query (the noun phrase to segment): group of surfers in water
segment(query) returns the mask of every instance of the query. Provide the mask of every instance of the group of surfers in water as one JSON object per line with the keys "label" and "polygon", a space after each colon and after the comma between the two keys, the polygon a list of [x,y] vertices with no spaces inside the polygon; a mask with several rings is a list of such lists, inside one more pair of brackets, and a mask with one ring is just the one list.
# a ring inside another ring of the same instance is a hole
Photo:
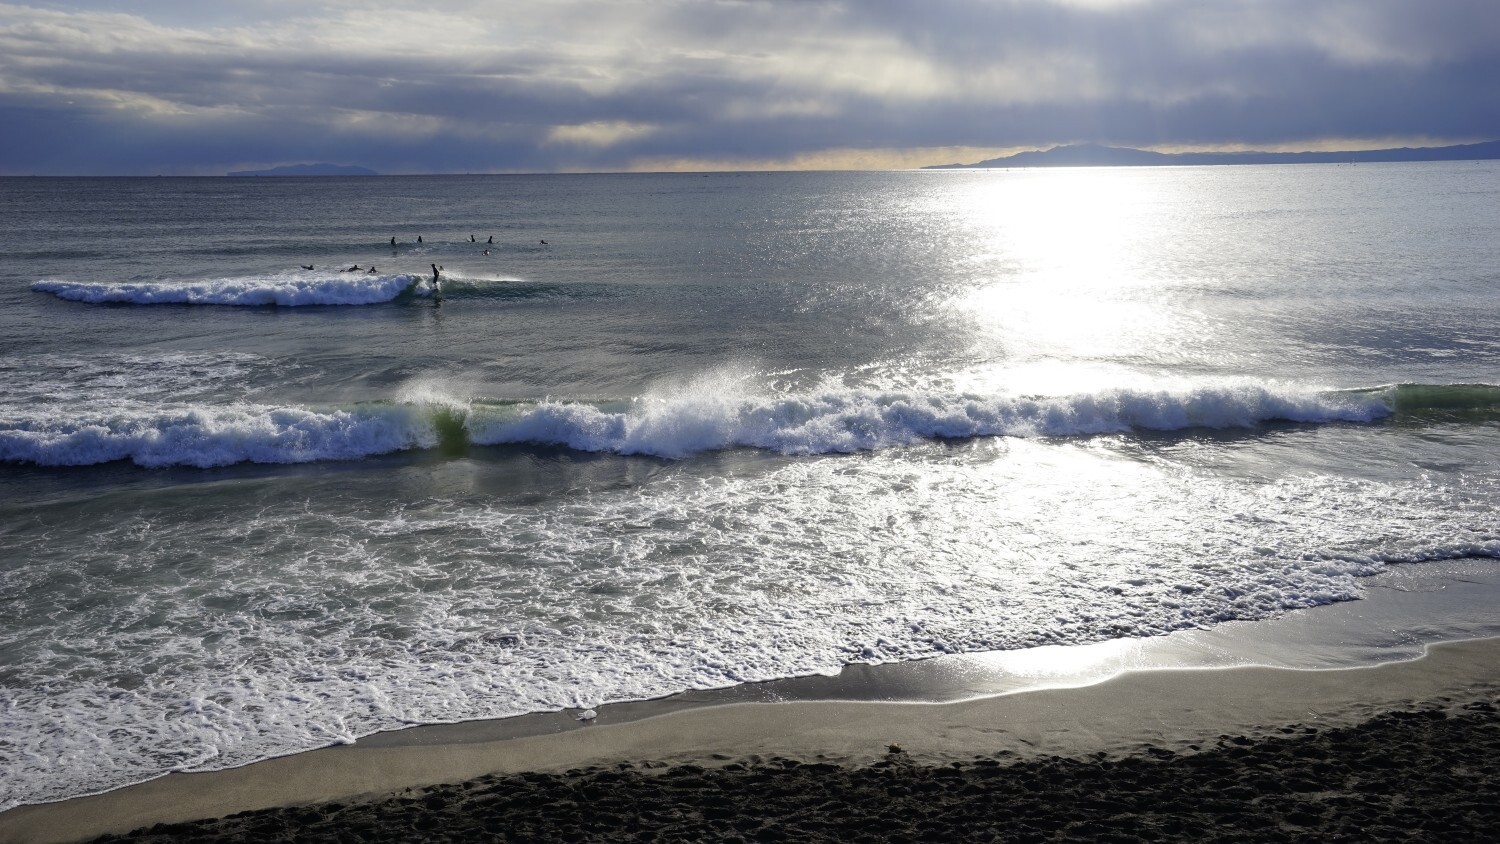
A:
{"label": "group of surfers in water", "polygon": [[[437,296],[441,297],[441,274],[443,267],[434,263],[430,265],[432,269],[432,289]],[[377,269],[373,264],[366,269],[355,263],[341,272],[364,272],[368,274],[379,274]],[[398,246],[397,238],[392,236],[389,244],[394,248]],[[310,271],[314,270],[314,265],[299,265],[302,269]],[[494,241],[493,236],[489,236],[486,242],[487,245],[493,245]],[[469,242],[478,243],[476,236],[471,233]],[[423,244],[423,239],[420,235],[415,239],[417,244]],[[483,254],[490,255],[491,251],[487,248],[483,250]],[[548,241],[541,239],[540,245],[548,245]]]}

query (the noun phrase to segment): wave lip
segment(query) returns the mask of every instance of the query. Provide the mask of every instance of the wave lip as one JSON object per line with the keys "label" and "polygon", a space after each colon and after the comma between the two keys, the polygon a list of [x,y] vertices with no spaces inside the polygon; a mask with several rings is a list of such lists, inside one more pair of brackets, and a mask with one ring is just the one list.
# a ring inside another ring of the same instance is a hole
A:
{"label": "wave lip", "polygon": [[66,300],[92,304],[113,303],[138,304],[176,304],[250,306],[362,305],[389,302],[404,292],[417,286],[419,279],[411,274],[374,275],[364,274],[315,275],[284,273],[275,275],[176,282],[171,281],[116,283],[40,280],[31,285],[32,291],[49,293]]}

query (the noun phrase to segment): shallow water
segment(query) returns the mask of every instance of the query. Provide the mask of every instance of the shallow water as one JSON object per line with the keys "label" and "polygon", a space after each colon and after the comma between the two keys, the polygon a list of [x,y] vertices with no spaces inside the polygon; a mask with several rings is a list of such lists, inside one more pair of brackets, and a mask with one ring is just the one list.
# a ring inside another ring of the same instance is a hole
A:
{"label": "shallow water", "polygon": [[[1500,356],[1500,167],[1466,164],[1043,171],[328,179],[0,179],[0,352],[0,745],[6,806],[101,790],[176,770],[223,767],[405,726],[584,706],[944,654],[1140,638],[1360,598],[1368,577],[1392,566],[1500,557]],[[1474,621],[1428,606],[1391,623],[1462,636]],[[443,265],[442,298],[431,296],[429,264]]]}

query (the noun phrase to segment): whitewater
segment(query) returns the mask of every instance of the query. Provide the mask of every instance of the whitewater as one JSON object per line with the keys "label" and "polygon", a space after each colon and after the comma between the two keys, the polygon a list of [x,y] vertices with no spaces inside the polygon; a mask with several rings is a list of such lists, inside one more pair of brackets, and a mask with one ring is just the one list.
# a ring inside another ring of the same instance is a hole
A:
{"label": "whitewater", "polygon": [[[0,179],[0,638],[0,809],[116,788],[178,771],[221,769],[418,725],[548,712],[952,655],[1152,637],[1348,606],[1399,573],[1500,560],[1500,167],[1462,164],[957,172],[259,179]],[[1391,642],[1500,634],[1500,614],[1481,605],[1451,612],[1435,595],[1385,624]],[[1319,664],[1353,664],[1381,643],[1333,637]],[[74,231],[99,232],[86,254],[68,240]],[[443,266],[443,295],[432,296],[431,265]]]}
{"label": "whitewater", "polygon": [[431,295],[432,288],[427,281],[405,274],[384,276],[372,273],[356,275],[318,275],[306,271],[280,273],[268,276],[177,281],[137,282],[83,282],[59,280],[40,280],[31,285],[33,291],[50,293],[64,300],[90,303],[181,304],[240,306],[259,306],[358,305],[389,302],[402,294]]}
{"label": "whitewater", "polygon": [[1397,388],[1331,395],[1254,385],[1143,392],[1125,390],[1061,397],[938,395],[850,391],[776,397],[725,397],[695,389],[681,395],[606,402],[547,401],[503,403],[435,397],[419,403],[372,403],[329,409],[243,405],[140,408],[111,413],[29,410],[14,418],[0,418],[0,460],[51,466],[80,466],[124,460],[146,467],[181,465],[207,468],[241,463],[293,463],[352,459],[410,449],[469,445],[531,444],[628,455],[684,458],[698,452],[743,447],[806,455],[855,452],[931,440],[992,436],[1074,436],[1138,430],[1172,431],[1193,428],[1252,427],[1264,422],[1369,422],[1391,414]]}

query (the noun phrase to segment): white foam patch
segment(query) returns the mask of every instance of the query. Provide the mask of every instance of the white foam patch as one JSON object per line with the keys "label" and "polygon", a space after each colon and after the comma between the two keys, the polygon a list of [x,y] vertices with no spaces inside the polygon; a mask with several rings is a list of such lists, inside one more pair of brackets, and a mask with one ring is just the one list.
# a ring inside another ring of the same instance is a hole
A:
{"label": "white foam patch", "polygon": [[282,464],[358,458],[433,445],[437,439],[427,418],[411,406],[364,406],[353,409],[314,410],[305,408],[240,405],[225,407],[199,406],[77,415],[59,419],[49,413],[13,411],[0,421],[0,460],[52,466],[79,466],[126,460],[148,467],[183,465],[207,468],[244,462]]}
{"label": "white foam patch", "polygon": [[274,275],[189,281],[170,281],[123,283],[80,282],[60,280],[40,280],[30,286],[33,291],[50,293],[66,300],[89,303],[180,304],[251,306],[363,305],[389,302],[405,291],[428,293],[425,282],[410,274],[390,274],[286,272]]}
{"label": "white foam patch", "polygon": [[474,443],[532,443],[560,445],[581,450],[676,457],[730,447],[766,448],[790,454],[849,453],[937,438],[1071,436],[1138,430],[1247,427],[1273,421],[1316,423],[1339,421],[1369,422],[1391,414],[1384,396],[1339,394],[1260,384],[1193,387],[1173,390],[1117,389],[1060,397],[843,390],[774,397],[747,397],[710,385],[690,388],[668,396],[636,399],[623,411],[583,403],[546,402],[530,407],[506,407],[487,413],[477,410],[468,423]]}
{"label": "white foam patch", "polygon": [[103,523],[89,507],[7,535],[19,562],[0,571],[0,586],[16,619],[4,643],[11,656],[0,691],[0,755],[11,767],[1,807],[106,789],[177,770],[219,769],[403,726],[565,709],[789,676],[836,672],[845,664],[1148,635],[1358,597],[1357,577],[1380,571],[1384,561],[1500,553],[1500,543],[1475,525],[1454,491],[1422,482],[1383,484],[1313,477],[1261,484],[1115,457],[1089,446],[1015,442],[870,455],[854,473],[843,460],[797,461],[734,477],[667,471],[644,486],[540,503],[503,503],[490,496],[343,509],[299,498],[206,499],[191,521],[175,517],[170,499]]}

